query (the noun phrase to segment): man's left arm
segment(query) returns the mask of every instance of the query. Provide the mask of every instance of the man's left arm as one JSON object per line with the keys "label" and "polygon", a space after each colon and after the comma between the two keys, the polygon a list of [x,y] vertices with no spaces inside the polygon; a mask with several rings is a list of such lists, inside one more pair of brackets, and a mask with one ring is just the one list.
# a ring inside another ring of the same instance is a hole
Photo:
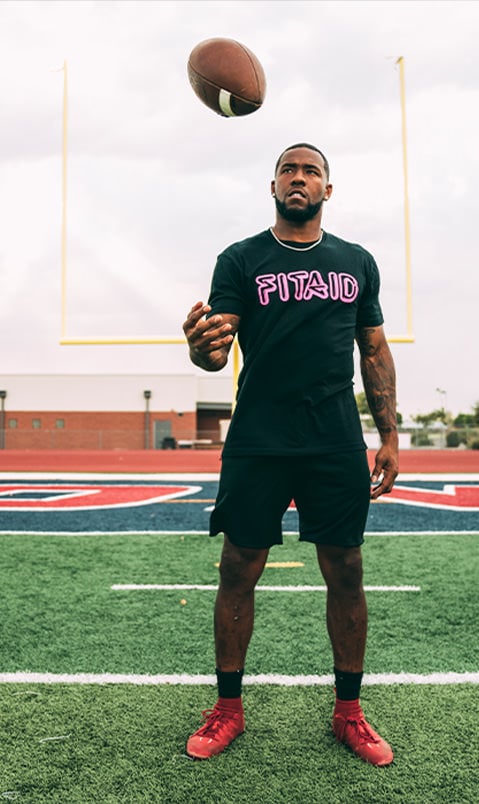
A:
{"label": "man's left arm", "polygon": [[364,389],[369,407],[381,439],[381,446],[375,457],[375,464],[371,476],[372,485],[371,499],[376,499],[383,494],[390,493],[398,473],[398,445],[396,395],[396,380],[394,362],[382,326],[376,327],[361,327],[357,329],[356,338],[360,353],[360,365]]}

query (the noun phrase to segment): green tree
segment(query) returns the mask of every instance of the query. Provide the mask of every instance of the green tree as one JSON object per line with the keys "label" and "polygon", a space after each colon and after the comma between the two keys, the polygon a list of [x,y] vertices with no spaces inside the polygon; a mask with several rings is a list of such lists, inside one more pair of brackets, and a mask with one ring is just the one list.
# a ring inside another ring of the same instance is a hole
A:
{"label": "green tree", "polygon": [[426,427],[436,422],[441,422],[444,424],[448,424],[450,420],[450,415],[443,409],[445,408],[440,408],[424,414],[418,414],[412,417],[413,421]]}
{"label": "green tree", "polygon": [[471,413],[460,413],[454,418],[453,422],[453,426],[459,428],[475,427],[479,426],[479,401],[474,405]]}
{"label": "green tree", "polygon": [[474,414],[459,413],[453,420],[453,426],[457,428],[473,427],[475,423],[475,419]]}
{"label": "green tree", "polygon": [[359,413],[363,415],[370,415],[370,410],[367,401],[366,394],[363,390],[355,395],[356,402],[358,409]]}

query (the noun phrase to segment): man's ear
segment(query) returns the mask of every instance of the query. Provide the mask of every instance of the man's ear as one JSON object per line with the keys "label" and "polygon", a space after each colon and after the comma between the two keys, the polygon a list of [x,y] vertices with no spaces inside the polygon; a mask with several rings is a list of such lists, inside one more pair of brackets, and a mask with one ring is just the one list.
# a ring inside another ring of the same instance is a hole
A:
{"label": "man's ear", "polygon": [[271,182],[271,193],[272,197],[275,197],[275,182],[273,179]]}

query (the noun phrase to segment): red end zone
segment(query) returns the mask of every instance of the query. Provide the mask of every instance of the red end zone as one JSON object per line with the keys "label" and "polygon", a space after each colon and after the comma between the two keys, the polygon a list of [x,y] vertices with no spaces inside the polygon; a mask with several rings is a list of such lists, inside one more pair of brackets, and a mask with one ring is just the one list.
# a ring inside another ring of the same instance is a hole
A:
{"label": "red end zone", "polygon": [[[221,450],[206,450],[178,449],[174,450],[105,451],[101,450],[92,451],[18,450],[1,450],[0,455],[0,472],[48,472],[149,473],[216,473],[220,471],[221,461]],[[400,454],[400,473],[479,473],[479,450],[465,450],[447,449],[445,450],[403,450]],[[375,451],[368,451],[369,465],[373,466]]]}

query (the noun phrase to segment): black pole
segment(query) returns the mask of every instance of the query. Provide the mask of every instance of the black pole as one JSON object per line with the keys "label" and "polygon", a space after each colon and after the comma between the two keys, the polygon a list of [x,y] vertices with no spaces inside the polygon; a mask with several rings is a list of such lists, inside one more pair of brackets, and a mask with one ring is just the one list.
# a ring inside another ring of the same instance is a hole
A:
{"label": "black pole", "polygon": [[149,401],[151,397],[151,390],[144,390],[143,394],[145,401],[145,407],[144,430],[144,448],[147,450],[150,446],[150,418]]}
{"label": "black pole", "polygon": [[5,399],[7,395],[7,390],[0,390],[0,398],[1,402],[0,413],[0,449],[5,449]]}

